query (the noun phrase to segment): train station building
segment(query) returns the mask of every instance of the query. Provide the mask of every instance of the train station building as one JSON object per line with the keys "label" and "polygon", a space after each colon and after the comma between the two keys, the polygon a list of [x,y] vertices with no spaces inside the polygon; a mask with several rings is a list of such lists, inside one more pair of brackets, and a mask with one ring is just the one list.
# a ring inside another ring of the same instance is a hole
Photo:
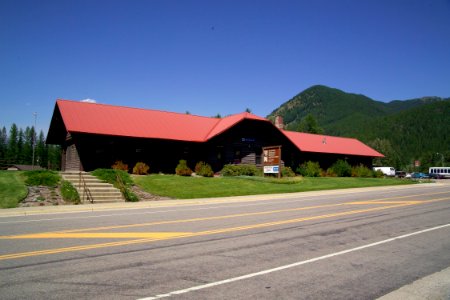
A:
{"label": "train station building", "polygon": [[318,162],[322,168],[326,169],[339,159],[347,160],[352,166],[362,164],[371,168],[372,159],[383,155],[356,139],[288,131],[284,130],[280,121],[276,126],[267,119],[247,112],[235,114],[221,118],[206,117],[170,112],[67,100],[57,100],[55,106],[47,138],[47,144],[56,144],[61,146],[62,151],[61,170],[66,171],[73,170],[89,171],[99,168],[109,168],[117,161],[122,161],[132,168],[136,162],[146,162],[152,172],[174,173],[180,159],[186,159],[192,169],[198,161],[208,162],[215,172],[220,171],[225,164],[248,164],[261,165],[262,148],[269,146],[282,146],[282,163],[295,169],[300,164],[309,160]]}

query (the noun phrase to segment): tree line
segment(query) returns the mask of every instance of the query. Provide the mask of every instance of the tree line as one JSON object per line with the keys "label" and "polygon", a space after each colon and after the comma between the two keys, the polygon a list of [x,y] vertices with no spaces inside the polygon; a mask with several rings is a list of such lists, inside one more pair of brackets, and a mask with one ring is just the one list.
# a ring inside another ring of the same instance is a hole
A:
{"label": "tree line", "polygon": [[45,142],[46,138],[42,130],[41,130],[38,136],[34,126],[26,127],[25,130],[18,128],[16,124],[12,124],[9,133],[4,125],[0,132],[0,169],[13,165],[32,165],[39,166],[50,169],[59,169],[61,157],[60,154],[60,147],[55,145],[47,145]]}

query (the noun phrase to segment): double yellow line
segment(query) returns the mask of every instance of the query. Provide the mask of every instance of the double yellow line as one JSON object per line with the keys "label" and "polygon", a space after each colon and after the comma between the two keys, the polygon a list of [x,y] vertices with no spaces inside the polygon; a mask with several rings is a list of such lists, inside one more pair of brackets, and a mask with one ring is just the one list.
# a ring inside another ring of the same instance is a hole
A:
{"label": "double yellow line", "polygon": [[[8,236],[2,236],[1,239],[55,238],[128,238],[145,237],[130,240],[68,247],[0,255],[0,260],[5,260],[61,253],[96,249],[146,243],[157,241],[210,235],[242,231],[303,222],[351,215],[371,212],[406,206],[416,205],[433,202],[450,200],[450,198],[446,197],[424,201],[414,200],[410,201],[392,200],[416,197],[419,195],[407,196],[383,199],[378,199],[366,201],[360,201],[287,209],[260,212],[236,214],[220,216],[156,222],[136,224],[113,226],[79,229],[74,230],[24,235]],[[233,227],[222,228],[197,232],[151,232],[129,233],[125,232],[113,233],[93,233],[88,231],[94,231],[148,226],[216,220],[243,217],[272,214],[321,208],[337,207],[347,205],[378,205],[381,204],[390,204],[381,206],[320,215],[298,218]],[[434,193],[434,195],[443,193]]]}

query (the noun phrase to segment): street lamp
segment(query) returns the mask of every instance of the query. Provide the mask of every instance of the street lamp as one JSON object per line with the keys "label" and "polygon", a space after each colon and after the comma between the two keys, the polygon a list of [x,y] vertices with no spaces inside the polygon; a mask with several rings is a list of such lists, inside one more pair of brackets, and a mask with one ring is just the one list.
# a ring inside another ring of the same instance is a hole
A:
{"label": "street lamp", "polygon": [[36,135],[36,126],[37,112],[35,112],[33,113],[34,119],[34,130],[32,138],[32,170],[34,170],[35,158],[35,153]]}

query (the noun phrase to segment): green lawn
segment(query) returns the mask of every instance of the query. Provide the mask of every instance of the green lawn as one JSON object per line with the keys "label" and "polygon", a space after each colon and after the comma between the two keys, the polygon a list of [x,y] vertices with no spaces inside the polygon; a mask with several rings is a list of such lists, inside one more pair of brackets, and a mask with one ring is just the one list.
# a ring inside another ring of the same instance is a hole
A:
{"label": "green lawn", "polygon": [[16,207],[21,200],[25,198],[27,194],[27,190],[20,172],[16,171],[0,171],[0,208],[11,208]]}
{"label": "green lawn", "polygon": [[134,176],[135,183],[146,191],[153,194],[163,196],[179,199],[186,199],[230,196],[281,193],[287,193],[320,190],[337,189],[361,187],[382,186],[408,184],[414,183],[413,181],[388,178],[344,178],[322,177],[316,178],[306,177],[284,178],[280,180],[260,177],[223,177],[215,178],[193,177],[185,177],[173,175],[150,175],[146,176]]}

